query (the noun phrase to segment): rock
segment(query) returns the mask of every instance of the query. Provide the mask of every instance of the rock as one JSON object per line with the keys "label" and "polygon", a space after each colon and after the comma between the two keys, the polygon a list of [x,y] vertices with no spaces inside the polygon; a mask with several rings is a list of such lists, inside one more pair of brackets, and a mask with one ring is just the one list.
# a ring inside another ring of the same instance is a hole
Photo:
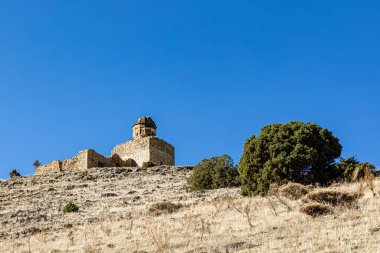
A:
{"label": "rock", "polygon": [[21,233],[21,237],[25,237],[33,235],[37,233],[41,232],[41,230],[35,227],[31,227],[29,228],[28,228],[22,231]]}
{"label": "rock", "polygon": [[75,188],[75,186],[73,185],[69,185],[65,187],[65,190],[71,190]]}
{"label": "rock", "polygon": [[87,224],[90,224],[95,222],[98,221],[98,218],[94,217],[89,217],[91,218],[87,218],[86,221]]}
{"label": "rock", "polygon": [[122,168],[116,168],[114,171],[115,174],[120,174],[124,172],[126,170]]}
{"label": "rock", "polygon": [[120,219],[122,219],[131,220],[132,218],[132,216],[130,212],[124,212],[126,213],[121,213],[120,215]]}
{"label": "rock", "polygon": [[22,213],[22,211],[20,210],[16,210],[18,211],[15,211],[9,214],[11,215],[8,217],[12,218],[16,217]]}
{"label": "rock", "polygon": [[39,222],[43,221],[47,221],[47,219],[46,215],[43,215],[41,214],[35,217],[35,219]]}
{"label": "rock", "polygon": [[203,247],[199,247],[185,252],[186,253],[223,253],[217,249]]}
{"label": "rock", "polygon": [[115,193],[105,193],[101,194],[101,197],[114,197],[119,196]]}
{"label": "rock", "polygon": [[258,245],[254,245],[246,242],[238,242],[234,243],[231,243],[224,246],[225,251],[226,253],[240,251],[240,250],[249,249],[256,247]]}

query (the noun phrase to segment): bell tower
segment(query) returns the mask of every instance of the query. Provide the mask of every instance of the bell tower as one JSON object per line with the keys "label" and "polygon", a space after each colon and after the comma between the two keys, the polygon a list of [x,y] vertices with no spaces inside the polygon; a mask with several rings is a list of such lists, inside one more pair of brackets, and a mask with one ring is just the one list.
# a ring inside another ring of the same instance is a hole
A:
{"label": "bell tower", "polygon": [[157,128],[155,122],[149,116],[145,116],[138,119],[136,123],[133,126],[133,140],[139,139],[144,137],[155,136],[156,136],[156,130]]}

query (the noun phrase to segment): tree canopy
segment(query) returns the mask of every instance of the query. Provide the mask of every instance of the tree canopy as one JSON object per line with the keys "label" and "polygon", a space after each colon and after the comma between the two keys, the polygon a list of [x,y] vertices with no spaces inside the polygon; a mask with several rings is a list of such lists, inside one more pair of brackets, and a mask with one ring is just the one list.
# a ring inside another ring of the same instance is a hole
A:
{"label": "tree canopy", "polygon": [[227,155],[221,155],[223,156],[213,157],[209,159],[205,159],[196,165],[193,170],[193,174],[188,178],[188,185],[190,190],[205,190],[221,188],[236,186],[239,184],[238,172],[236,168],[233,164],[233,161],[231,157]]}
{"label": "tree canopy", "polygon": [[260,135],[257,137],[253,135],[248,138],[244,146],[244,150],[238,167],[242,185],[242,195],[249,195],[266,194],[271,183],[282,184],[292,181],[304,184],[316,183],[325,184],[338,176],[334,166],[335,159],[340,157],[342,147],[336,137],[328,130],[316,124],[299,122],[294,121],[289,123],[268,125],[262,128]]}

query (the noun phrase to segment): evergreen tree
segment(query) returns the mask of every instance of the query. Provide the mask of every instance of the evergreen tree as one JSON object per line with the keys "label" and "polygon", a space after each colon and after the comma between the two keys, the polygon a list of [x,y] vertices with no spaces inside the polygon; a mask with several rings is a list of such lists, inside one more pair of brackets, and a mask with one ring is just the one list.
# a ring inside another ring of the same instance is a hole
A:
{"label": "evergreen tree", "polygon": [[242,184],[241,189],[243,195],[249,195],[266,194],[271,183],[283,184],[291,181],[306,184],[315,183],[326,184],[338,176],[334,166],[335,159],[340,156],[342,148],[338,140],[330,131],[312,123],[291,122],[283,124],[275,124],[264,127],[258,137],[252,136],[248,138],[244,146],[244,151],[238,167]]}

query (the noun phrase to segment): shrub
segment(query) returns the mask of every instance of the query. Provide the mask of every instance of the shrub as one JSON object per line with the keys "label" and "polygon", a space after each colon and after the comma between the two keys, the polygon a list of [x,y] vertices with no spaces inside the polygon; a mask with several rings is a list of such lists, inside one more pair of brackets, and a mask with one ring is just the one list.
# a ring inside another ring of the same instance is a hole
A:
{"label": "shrub", "polygon": [[153,162],[149,161],[145,162],[143,162],[143,164],[142,168],[146,169],[147,168],[156,166]]}
{"label": "shrub", "polygon": [[182,205],[180,204],[175,204],[171,202],[165,201],[164,202],[160,202],[152,205],[148,210],[148,212],[150,215],[159,216],[157,215],[172,213],[176,211],[182,207]]}
{"label": "shrub", "polygon": [[77,212],[79,211],[79,207],[72,202],[71,201],[67,203],[63,209],[63,211],[64,213]]}
{"label": "shrub", "polygon": [[252,136],[248,138],[244,146],[244,151],[239,163],[239,172],[242,185],[241,188],[242,195],[263,195],[267,193],[270,185],[274,183],[280,185],[290,182],[294,182],[304,184],[313,184],[318,183],[324,185],[330,182],[337,177],[334,167],[334,160],[340,156],[342,148],[338,140],[330,131],[312,123],[291,122],[284,124],[275,124],[264,127],[258,137]]}
{"label": "shrub", "polygon": [[316,203],[306,203],[300,207],[300,211],[315,218],[316,217],[325,215],[334,213],[333,212],[333,209],[329,206],[324,204]]}
{"label": "shrub", "polygon": [[343,192],[335,190],[331,190],[327,189],[328,190],[320,190],[312,192],[307,194],[303,200],[306,202],[316,202],[321,204],[325,204],[329,205],[334,206],[353,207],[357,205],[358,201],[358,199],[363,195],[358,193]]}
{"label": "shrub", "polygon": [[366,171],[374,175],[375,175],[375,166],[369,162],[365,162],[361,163],[354,157],[350,157],[348,158],[341,158],[339,162],[337,163],[335,167],[341,178],[345,179],[349,181],[354,181],[358,179],[364,178]]}
{"label": "shrub", "polygon": [[10,175],[9,173],[10,178],[20,177],[21,176],[19,172],[18,174],[18,171],[15,169],[13,169],[10,173]]}
{"label": "shrub", "polygon": [[290,183],[287,184],[280,187],[279,187],[278,191],[279,195],[283,196],[289,199],[297,200],[299,199],[308,193],[309,193],[310,189],[306,186],[302,185],[302,184],[290,182]]}
{"label": "shrub", "polygon": [[41,167],[41,163],[37,160],[36,159],[32,165],[35,167],[36,170],[40,165]]}
{"label": "shrub", "polygon": [[239,185],[238,171],[234,165],[232,159],[227,155],[223,155],[218,157],[213,157],[209,159],[205,159],[196,165],[193,170],[193,174],[187,179],[189,189],[195,191],[213,189],[229,187],[235,186]]}

